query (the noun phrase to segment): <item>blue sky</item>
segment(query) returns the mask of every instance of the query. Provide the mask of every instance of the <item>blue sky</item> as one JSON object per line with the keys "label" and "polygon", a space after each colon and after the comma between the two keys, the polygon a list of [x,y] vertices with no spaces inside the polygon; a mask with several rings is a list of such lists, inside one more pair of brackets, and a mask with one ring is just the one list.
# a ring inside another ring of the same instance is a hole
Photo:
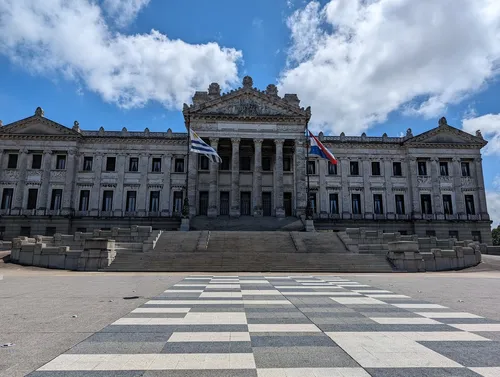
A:
{"label": "blue sky", "polygon": [[450,125],[472,132],[479,128],[490,143],[484,151],[484,173],[490,212],[497,223],[500,218],[500,81],[500,7],[490,0],[398,1],[324,0],[317,2],[298,0],[255,0],[248,2],[229,0],[195,0],[173,1],[151,0],[44,0],[0,0],[0,119],[6,124],[32,115],[37,106],[41,106],[48,118],[69,126],[77,119],[83,129],[119,129],[163,131],[170,128],[174,131],[183,130],[182,103],[188,101],[195,90],[206,90],[210,81],[220,82],[224,91],[239,86],[243,75],[252,75],[256,87],[263,89],[270,83],[277,84],[281,93],[298,93],[302,106],[312,106],[314,128],[329,134],[345,134],[398,135],[409,127],[416,134],[435,127],[440,116],[446,116]]}

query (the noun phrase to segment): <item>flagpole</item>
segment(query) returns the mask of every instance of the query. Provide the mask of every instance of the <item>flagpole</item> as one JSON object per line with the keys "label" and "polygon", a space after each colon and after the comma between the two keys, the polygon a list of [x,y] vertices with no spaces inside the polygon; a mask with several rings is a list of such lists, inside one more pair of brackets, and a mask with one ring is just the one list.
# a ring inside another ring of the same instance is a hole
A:
{"label": "flagpole", "polygon": [[183,205],[182,214],[184,218],[189,218],[189,200],[188,196],[189,188],[189,176],[190,154],[190,149],[191,145],[190,134],[190,115],[188,112],[187,117],[187,123],[186,121],[187,127],[187,157],[186,161],[187,165],[186,170],[185,191],[186,191]]}
{"label": "flagpole", "polygon": [[310,136],[308,128],[308,124],[309,120],[307,120],[306,125],[306,165],[307,187],[307,191],[306,189],[307,194],[306,215],[306,219],[308,220],[312,219],[312,209],[310,201],[310,184],[309,167],[308,169],[309,163],[309,158],[310,140]]}

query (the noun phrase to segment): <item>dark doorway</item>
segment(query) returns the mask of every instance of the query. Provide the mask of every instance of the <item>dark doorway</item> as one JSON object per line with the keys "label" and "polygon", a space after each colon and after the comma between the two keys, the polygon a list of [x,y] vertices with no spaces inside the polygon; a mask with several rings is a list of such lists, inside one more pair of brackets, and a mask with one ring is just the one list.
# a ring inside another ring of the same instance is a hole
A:
{"label": "dark doorway", "polygon": [[220,192],[220,215],[229,215],[229,192]]}
{"label": "dark doorway", "polygon": [[201,191],[199,195],[199,215],[205,215],[206,217],[208,210],[208,203],[209,193],[206,191]]}
{"label": "dark doorway", "polygon": [[272,193],[270,192],[263,192],[262,195],[263,212],[263,216],[271,216],[272,214]]}
{"label": "dark doorway", "polygon": [[284,202],[285,216],[292,216],[292,193],[288,192],[285,192],[284,195]]}
{"label": "dark doorway", "polygon": [[243,215],[250,215],[251,213],[251,193],[249,192],[241,192],[240,201],[240,206],[241,210],[240,214]]}

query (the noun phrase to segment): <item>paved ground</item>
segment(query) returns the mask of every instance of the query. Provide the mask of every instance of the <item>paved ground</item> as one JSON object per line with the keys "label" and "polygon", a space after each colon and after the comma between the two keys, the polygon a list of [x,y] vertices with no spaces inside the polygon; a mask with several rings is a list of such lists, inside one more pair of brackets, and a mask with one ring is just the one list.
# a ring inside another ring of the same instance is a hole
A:
{"label": "paved ground", "polygon": [[[342,377],[355,376],[500,376],[500,272],[490,269],[500,258],[485,257],[488,262],[472,271],[430,274],[324,275],[283,275],[241,274],[237,276],[190,276],[179,274],[144,274],[78,273],[27,268],[10,265],[0,266],[0,344],[12,342],[15,346],[0,348],[0,376],[61,377],[112,376],[121,377],[152,376],[199,377],[226,376],[337,376]],[[123,299],[131,296],[139,296],[135,299]]]}

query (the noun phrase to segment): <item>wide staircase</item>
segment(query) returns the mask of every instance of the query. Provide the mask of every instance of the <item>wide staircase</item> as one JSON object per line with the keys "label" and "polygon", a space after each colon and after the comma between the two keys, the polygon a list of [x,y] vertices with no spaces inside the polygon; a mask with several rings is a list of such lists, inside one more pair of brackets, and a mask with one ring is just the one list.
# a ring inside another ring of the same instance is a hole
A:
{"label": "wide staircase", "polygon": [[147,252],[136,250],[118,250],[115,260],[105,271],[135,271],[222,272],[388,272],[394,271],[384,255],[360,254],[349,252],[335,232],[315,232],[315,233],[279,231],[258,232],[252,231],[205,231],[175,232],[163,232],[154,249]]}

